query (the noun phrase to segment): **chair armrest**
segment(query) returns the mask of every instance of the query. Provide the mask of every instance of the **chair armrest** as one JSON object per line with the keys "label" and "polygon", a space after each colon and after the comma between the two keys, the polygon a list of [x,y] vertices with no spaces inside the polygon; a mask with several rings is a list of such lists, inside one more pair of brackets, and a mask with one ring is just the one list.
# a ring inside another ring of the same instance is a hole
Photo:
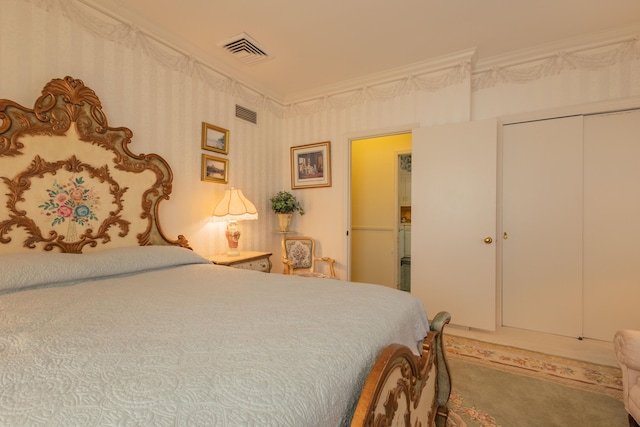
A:
{"label": "chair armrest", "polygon": [[640,331],[632,330],[619,330],[614,337],[614,346],[616,358],[620,365],[640,372]]}
{"label": "chair armrest", "polygon": [[315,261],[323,261],[328,263],[329,264],[330,276],[333,278],[337,277],[335,276],[334,265],[335,261],[333,258],[327,257],[317,257],[316,256]]}
{"label": "chair armrest", "polygon": [[284,274],[291,275],[293,274],[293,261],[286,259],[288,258],[283,258],[282,261],[284,265]]}

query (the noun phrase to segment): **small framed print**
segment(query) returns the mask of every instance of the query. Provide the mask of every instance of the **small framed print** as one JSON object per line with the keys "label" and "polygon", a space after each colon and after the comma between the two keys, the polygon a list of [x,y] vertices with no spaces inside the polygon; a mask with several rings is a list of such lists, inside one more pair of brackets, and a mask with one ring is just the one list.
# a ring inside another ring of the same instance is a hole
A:
{"label": "small framed print", "polygon": [[206,154],[202,154],[202,171],[201,180],[203,181],[228,184],[228,159],[211,156]]}
{"label": "small framed print", "polygon": [[331,181],[330,141],[292,147],[291,148],[291,181],[292,189],[323,187],[331,187]]}
{"label": "small framed print", "polygon": [[205,150],[211,151],[223,154],[228,154],[229,148],[229,131],[225,129],[203,122],[202,125],[202,135],[201,148]]}

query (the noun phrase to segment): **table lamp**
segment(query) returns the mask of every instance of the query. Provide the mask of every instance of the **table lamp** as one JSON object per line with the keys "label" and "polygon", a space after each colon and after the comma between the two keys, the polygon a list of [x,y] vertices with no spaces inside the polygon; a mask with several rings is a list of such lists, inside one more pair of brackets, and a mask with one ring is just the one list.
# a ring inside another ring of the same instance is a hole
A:
{"label": "table lamp", "polygon": [[240,236],[238,221],[243,220],[253,220],[258,219],[257,211],[253,203],[248,200],[239,189],[232,188],[226,190],[222,199],[215,207],[212,217],[212,221],[217,222],[227,221],[227,226],[225,234],[227,240],[229,249],[227,253],[228,256],[237,256],[240,254],[238,250],[238,244]]}

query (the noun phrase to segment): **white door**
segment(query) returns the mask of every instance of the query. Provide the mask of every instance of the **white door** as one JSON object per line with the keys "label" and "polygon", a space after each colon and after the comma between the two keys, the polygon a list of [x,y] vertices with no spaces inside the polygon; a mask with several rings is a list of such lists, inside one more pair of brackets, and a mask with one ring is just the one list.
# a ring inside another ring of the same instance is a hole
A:
{"label": "white door", "polygon": [[[493,120],[482,121],[415,129],[413,133],[412,186],[412,260],[411,271],[412,283],[411,292],[423,301],[429,316],[434,316],[438,311],[447,310],[452,316],[452,323],[487,330],[495,330],[496,322],[496,188],[497,122]],[[491,243],[485,243],[485,239],[491,239]]]}
{"label": "white door", "polygon": [[582,215],[583,205],[582,116],[507,125],[503,127],[503,230],[506,234],[503,243],[502,325],[575,337],[582,336]]}
{"label": "white door", "polygon": [[640,297],[640,110],[585,117],[585,195],[584,310],[584,336],[610,341],[617,329],[640,329],[640,317],[637,312]]}

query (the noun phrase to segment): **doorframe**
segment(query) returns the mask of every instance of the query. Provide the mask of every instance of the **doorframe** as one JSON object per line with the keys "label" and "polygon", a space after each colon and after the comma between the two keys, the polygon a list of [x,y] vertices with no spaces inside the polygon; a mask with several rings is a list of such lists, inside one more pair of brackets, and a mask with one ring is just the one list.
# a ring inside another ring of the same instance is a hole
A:
{"label": "doorframe", "polygon": [[581,115],[598,114],[640,108],[640,95],[632,97],[574,105],[565,107],[553,108],[531,112],[506,115],[501,115],[498,119],[499,126],[524,122],[559,118],[574,115]]}
{"label": "doorframe", "polygon": [[352,199],[351,195],[352,181],[352,144],[354,140],[370,139],[375,138],[390,136],[401,134],[412,134],[414,129],[421,127],[419,123],[411,123],[406,125],[396,126],[374,130],[369,130],[345,134],[344,138],[345,142],[344,148],[345,152],[345,157],[347,160],[347,187],[345,193],[343,206],[345,206],[346,226],[344,247],[346,251],[347,261],[346,269],[347,275],[347,280],[351,281],[352,263],[352,257],[351,253],[352,245],[351,238],[352,234],[351,205]]}

